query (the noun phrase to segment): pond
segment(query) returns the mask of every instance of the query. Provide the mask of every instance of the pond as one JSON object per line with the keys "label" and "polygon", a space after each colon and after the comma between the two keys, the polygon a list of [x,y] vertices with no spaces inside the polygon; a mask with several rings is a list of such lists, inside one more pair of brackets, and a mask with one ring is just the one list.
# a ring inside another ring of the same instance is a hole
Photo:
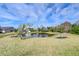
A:
{"label": "pond", "polygon": [[33,33],[32,32],[31,37],[50,37],[56,34],[52,34],[42,33]]}
{"label": "pond", "polygon": [[[22,35],[21,38],[41,38],[42,36],[42,38],[46,37],[50,37],[55,35],[56,34],[52,34],[44,33],[31,33],[31,35],[27,36],[29,35],[25,36],[27,35]],[[19,37],[17,36],[10,36],[13,37]]]}

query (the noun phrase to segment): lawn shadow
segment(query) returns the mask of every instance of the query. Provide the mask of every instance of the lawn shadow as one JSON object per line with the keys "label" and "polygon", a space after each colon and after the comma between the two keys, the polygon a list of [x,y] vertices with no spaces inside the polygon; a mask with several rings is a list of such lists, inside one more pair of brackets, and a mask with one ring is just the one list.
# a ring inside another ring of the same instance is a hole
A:
{"label": "lawn shadow", "polygon": [[67,37],[57,37],[55,38],[62,39],[69,38]]}

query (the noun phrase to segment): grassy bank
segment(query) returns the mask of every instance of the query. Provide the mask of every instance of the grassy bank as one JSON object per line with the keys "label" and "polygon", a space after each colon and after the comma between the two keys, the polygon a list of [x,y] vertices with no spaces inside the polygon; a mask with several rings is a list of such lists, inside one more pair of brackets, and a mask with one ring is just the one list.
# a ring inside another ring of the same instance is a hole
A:
{"label": "grassy bank", "polygon": [[72,55],[70,56],[75,55],[79,55],[79,35],[71,34],[67,34],[67,37],[69,38],[61,39],[55,38],[58,36],[56,35],[51,37],[41,38],[31,38],[23,40],[19,39],[21,38],[11,37],[11,35],[1,38],[0,39],[0,55],[6,55],[4,56],[8,55],[11,56],[9,55],[13,56],[11,55],[15,56],[19,55],[22,56],[33,55],[31,56],[35,55],[36,57],[36,55],[40,56],[43,55],[41,56],[48,55],[46,56],[55,55]]}
{"label": "grassy bank", "polygon": [[0,33],[0,38],[1,38],[11,35],[15,35],[17,33],[12,32],[10,33]]}

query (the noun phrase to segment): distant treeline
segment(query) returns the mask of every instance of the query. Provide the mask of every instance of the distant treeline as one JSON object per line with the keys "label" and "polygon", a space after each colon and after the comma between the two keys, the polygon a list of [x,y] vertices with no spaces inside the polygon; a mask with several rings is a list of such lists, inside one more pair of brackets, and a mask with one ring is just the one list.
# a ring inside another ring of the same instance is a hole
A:
{"label": "distant treeline", "polygon": [[[34,28],[29,27],[29,30],[32,32],[58,32],[62,33],[65,32],[66,33],[79,34],[79,25],[77,24],[72,24],[69,22],[65,22],[57,26],[53,27],[54,26],[49,27],[45,27],[43,26],[39,28],[36,29]],[[17,29],[16,29],[15,32],[19,30]]]}
{"label": "distant treeline", "polygon": [[31,32],[37,32],[35,31],[42,32],[58,32],[63,33],[63,32],[75,34],[79,34],[79,25],[73,24],[72,24],[69,22],[65,22],[57,26],[53,27],[41,27],[37,29],[31,28],[29,28]]}

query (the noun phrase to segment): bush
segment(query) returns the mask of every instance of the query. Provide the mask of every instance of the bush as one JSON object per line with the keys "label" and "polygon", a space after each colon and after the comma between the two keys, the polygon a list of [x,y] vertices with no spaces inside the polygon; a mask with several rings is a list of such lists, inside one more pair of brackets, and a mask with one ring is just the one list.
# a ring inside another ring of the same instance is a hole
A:
{"label": "bush", "polygon": [[70,32],[73,34],[79,34],[79,25],[73,25]]}

